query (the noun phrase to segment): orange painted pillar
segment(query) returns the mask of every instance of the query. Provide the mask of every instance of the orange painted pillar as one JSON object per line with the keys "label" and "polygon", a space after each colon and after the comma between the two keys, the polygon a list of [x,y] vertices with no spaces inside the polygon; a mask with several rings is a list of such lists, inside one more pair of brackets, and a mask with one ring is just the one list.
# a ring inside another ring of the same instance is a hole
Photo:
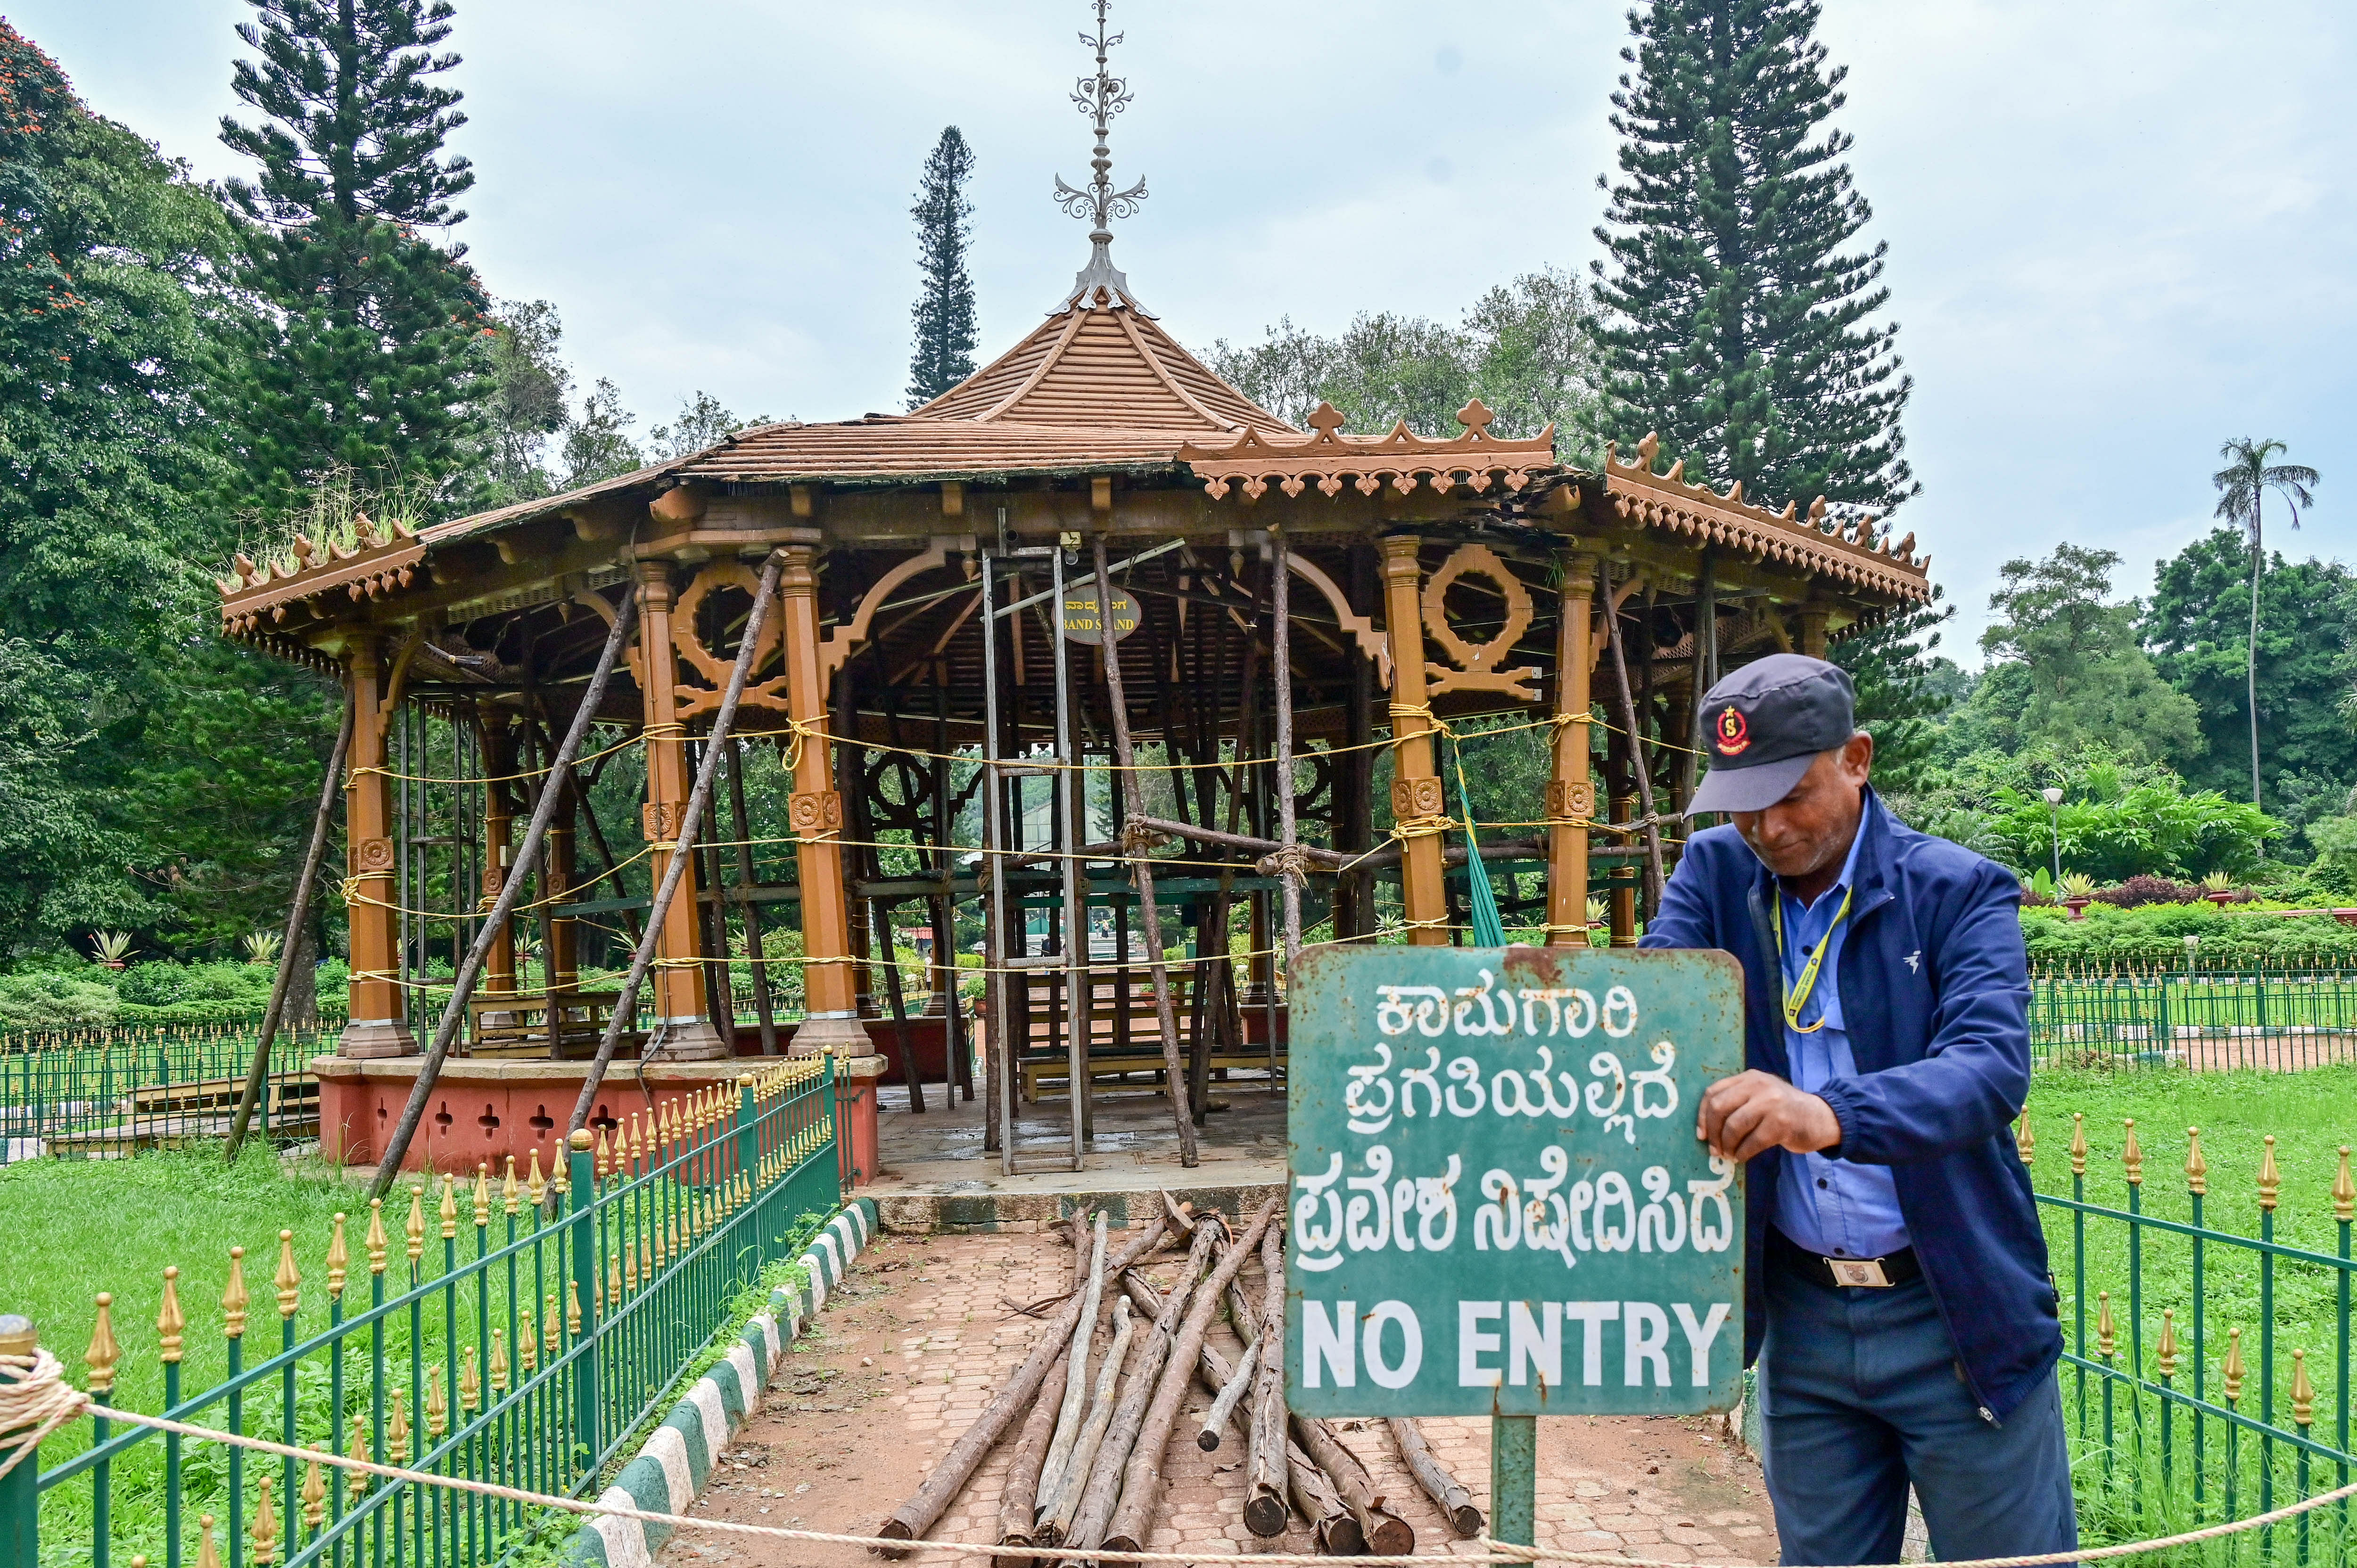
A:
{"label": "orange painted pillar", "polygon": [[[1595,789],[1590,775],[1592,725],[1582,722],[1559,724],[1553,743],[1553,768],[1544,807],[1551,823],[1549,845],[1547,946],[1587,945],[1587,899],[1589,876],[1588,830],[1583,823],[1594,817]],[[1591,710],[1591,679],[1594,657],[1592,615],[1598,562],[1594,556],[1574,553],[1563,558],[1556,684],[1556,714],[1585,719]]]}
{"label": "orange painted pillar", "polygon": [[[576,868],[575,819],[578,809],[575,783],[569,776],[561,785],[557,806],[546,835],[546,871],[544,896],[554,904],[572,893]],[[547,988],[554,993],[578,990],[578,923],[572,918],[552,918],[548,929],[547,952],[544,956]]]}
{"label": "orange painted pillar", "polygon": [[783,546],[780,612],[791,716],[800,733],[794,738],[790,822],[797,840],[797,865],[805,961],[805,1015],[792,1037],[791,1054],[867,1055],[872,1047],[860,1018],[842,847],[843,801],[834,784],[831,747],[823,737],[828,711],[828,681],[819,663],[821,636],[814,563],[820,536],[816,530],[799,530]]}
{"label": "orange painted pillar", "polygon": [[[482,729],[485,799],[482,885],[479,910],[486,913],[492,908],[509,875],[513,875],[512,860],[515,788],[510,778],[516,771],[517,749],[512,716],[496,710],[485,717]],[[514,921],[502,920],[488,952],[479,988],[484,995],[512,995],[517,990]]]}
{"label": "orange painted pillar", "polygon": [[364,638],[350,647],[346,658],[346,688],[353,720],[346,796],[350,961],[348,991],[348,1021],[339,1039],[339,1054],[355,1058],[414,1055],[419,1048],[405,1019],[394,903],[395,854],[392,835],[393,811],[391,781],[385,772],[389,715],[381,689],[382,654],[376,640]]}
{"label": "orange painted pillar", "polygon": [[[1431,720],[1427,713],[1426,666],[1421,615],[1421,573],[1417,556],[1420,540],[1411,535],[1391,535],[1380,541],[1384,587],[1386,631],[1394,674],[1391,695],[1394,768],[1391,799],[1395,824],[1446,815],[1445,792],[1436,765]],[[1403,892],[1411,942],[1417,945],[1448,945],[1442,835],[1432,831],[1405,838],[1402,866]]]}
{"label": "orange painted pillar", "polygon": [[[677,718],[677,669],[672,616],[676,594],[666,562],[639,562],[640,627],[633,669],[642,694],[648,796],[642,807],[642,831],[651,849],[651,886],[659,886],[665,878],[693,788],[684,733]],[[705,1059],[725,1056],[726,1049],[705,1007],[695,865],[692,854],[673,899],[664,916],[656,948],[658,964],[652,978],[656,1025],[666,1027],[663,1055],[677,1059]]]}

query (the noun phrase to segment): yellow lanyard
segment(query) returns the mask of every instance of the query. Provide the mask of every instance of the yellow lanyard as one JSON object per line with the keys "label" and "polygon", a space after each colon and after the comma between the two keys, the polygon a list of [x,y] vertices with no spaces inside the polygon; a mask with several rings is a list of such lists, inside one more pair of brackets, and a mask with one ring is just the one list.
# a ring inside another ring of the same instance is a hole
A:
{"label": "yellow lanyard", "polygon": [[[1849,910],[1853,890],[1846,889],[1841,906],[1805,963],[1798,981],[1784,985],[1783,1014],[1788,1028],[1802,1034],[1816,1032],[1825,1026],[1822,1010],[1816,1022],[1804,1026],[1800,1023],[1800,1014],[1813,991],[1833,935]],[[1773,913],[1779,963],[1779,979],[1782,980],[1784,950],[1781,914],[1782,892],[1780,887],[1776,892]]]}

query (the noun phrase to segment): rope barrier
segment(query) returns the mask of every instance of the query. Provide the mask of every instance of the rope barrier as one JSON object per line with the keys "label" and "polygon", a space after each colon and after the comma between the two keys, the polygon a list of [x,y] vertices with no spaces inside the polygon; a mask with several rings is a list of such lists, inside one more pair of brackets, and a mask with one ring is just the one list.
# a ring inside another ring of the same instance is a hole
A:
{"label": "rope barrier", "polygon": [[[31,1428],[0,1469],[3,1478],[46,1437],[83,1414],[417,1486],[436,1487],[592,1518],[623,1518],[668,1527],[785,1541],[865,1548],[892,1557],[927,1551],[969,1558],[1006,1556],[1011,1549],[998,1543],[896,1540],[674,1514],[612,1502],[563,1497],[461,1477],[414,1470],[313,1447],[307,1448],[105,1406],[67,1382],[55,1355],[38,1348],[32,1356],[0,1355],[0,1365],[16,1369],[18,1380],[0,1385],[0,1431]],[[2106,1546],[1943,1563],[1943,1568],[2050,1568],[2143,1555],[2253,1531],[2357,1497],[2357,1482],[2247,1518],[2157,1539]],[[1559,1563],[1605,1568],[1690,1568],[1687,1563],[1630,1557],[1620,1552],[1564,1552],[1497,1541],[1483,1533],[1469,1542],[1472,1552],[1448,1554],[1458,1563]],[[1265,1568],[1330,1568],[1331,1557],[1307,1553],[1214,1553],[1092,1549],[1073,1554],[1103,1563],[1262,1565]],[[1370,1554],[1351,1560],[1372,1568],[1422,1568],[1436,1560],[1429,1554]]]}

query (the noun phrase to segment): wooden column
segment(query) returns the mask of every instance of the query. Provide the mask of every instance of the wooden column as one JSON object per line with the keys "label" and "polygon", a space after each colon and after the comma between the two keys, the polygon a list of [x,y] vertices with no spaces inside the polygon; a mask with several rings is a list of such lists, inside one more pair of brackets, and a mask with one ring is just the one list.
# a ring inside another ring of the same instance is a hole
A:
{"label": "wooden column", "polygon": [[[1445,800],[1426,711],[1426,667],[1421,616],[1421,574],[1417,557],[1420,540],[1411,535],[1392,535],[1381,540],[1387,635],[1393,667],[1392,704],[1394,768],[1391,797],[1395,824],[1445,814]],[[1402,865],[1403,892],[1413,944],[1448,945],[1442,834],[1429,832],[1405,839]]]}
{"label": "wooden column", "polygon": [[[637,565],[640,621],[633,668],[643,699],[648,797],[642,806],[642,832],[651,847],[651,886],[660,886],[665,877],[693,787],[684,734],[676,716],[677,660],[674,653],[673,618],[675,592],[667,563],[643,560]],[[666,912],[656,950],[654,1015],[659,1026],[667,1026],[662,1055],[680,1059],[714,1059],[726,1054],[719,1036],[707,1013],[705,996],[696,870],[692,854],[678,892]]]}
{"label": "wooden column", "polygon": [[[516,786],[510,777],[517,771],[518,750],[512,715],[496,710],[485,715],[482,722],[483,769],[486,779],[483,837],[484,871],[481,908],[488,910],[509,876],[520,874],[512,863],[512,827]],[[478,992],[483,995],[513,995],[517,990],[515,935],[513,918],[500,921],[490,947]]]}
{"label": "wooden column", "polygon": [[346,787],[348,874],[353,883],[349,910],[350,953],[348,1022],[339,1039],[339,1053],[353,1058],[416,1055],[418,1047],[406,1021],[401,986],[401,960],[394,912],[392,781],[384,774],[390,714],[380,689],[382,653],[373,639],[362,639],[349,650],[346,662],[347,699],[352,709],[350,766]]}
{"label": "wooden column", "polygon": [[1823,607],[1803,607],[1799,615],[1801,632],[1799,651],[1810,657],[1821,659],[1827,658],[1829,612]]}
{"label": "wooden column", "polygon": [[1544,813],[1556,824],[1549,831],[1547,946],[1586,945],[1588,869],[1588,829],[1579,823],[1595,817],[1596,794],[1590,773],[1592,725],[1586,721],[1591,711],[1591,679],[1595,653],[1591,626],[1598,560],[1591,555],[1573,553],[1564,557],[1557,656],[1556,715],[1584,721],[1559,725],[1554,738],[1552,771]]}
{"label": "wooden column", "polygon": [[[576,785],[570,777],[555,786],[561,792],[556,812],[546,835],[544,897],[554,902],[571,895],[576,878],[576,838],[574,825],[577,809]],[[578,925],[575,919],[552,916],[549,924],[544,964],[550,991],[567,992],[578,989]]]}
{"label": "wooden column", "polygon": [[844,800],[834,786],[831,748],[823,736],[828,722],[827,684],[817,660],[821,636],[814,563],[819,536],[817,530],[801,530],[781,546],[785,566],[780,580],[780,619],[791,716],[802,733],[796,736],[790,820],[795,836],[805,960],[805,1015],[791,1042],[791,1055],[866,1055],[871,1047],[857,1010],[857,978],[852,962],[851,928],[843,851]]}
{"label": "wooden column", "polygon": [[[1610,945],[1617,948],[1635,946],[1637,941],[1638,890],[1638,870],[1633,862],[1623,860],[1616,863],[1610,874],[1609,904]],[[1640,801],[1635,795],[1617,797],[1612,805],[1614,822],[1627,822],[1637,816]],[[1623,835],[1623,846],[1634,843],[1633,836]]]}

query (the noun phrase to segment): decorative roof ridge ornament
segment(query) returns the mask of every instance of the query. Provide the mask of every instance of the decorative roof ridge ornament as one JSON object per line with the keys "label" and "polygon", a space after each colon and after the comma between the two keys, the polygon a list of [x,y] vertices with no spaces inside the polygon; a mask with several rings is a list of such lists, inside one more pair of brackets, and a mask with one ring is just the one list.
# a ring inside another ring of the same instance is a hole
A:
{"label": "decorative roof ridge ornament", "polygon": [[1363,495],[1373,496],[1386,482],[1402,496],[1413,491],[1420,480],[1443,494],[1462,482],[1479,495],[1501,481],[1509,493],[1518,493],[1536,476],[1555,467],[1553,424],[1534,437],[1501,438],[1488,434],[1492,413],[1476,398],[1457,414],[1462,433],[1448,439],[1416,435],[1401,422],[1383,436],[1342,434],[1343,416],[1324,401],[1307,419],[1312,434],[1301,437],[1270,436],[1250,428],[1219,448],[1190,441],[1176,455],[1202,479],[1208,495],[1222,499],[1238,482],[1247,501],[1259,499],[1274,478],[1286,496],[1299,496],[1311,481],[1329,498],[1339,494],[1346,481]]}
{"label": "decorative roof ridge ornament", "polygon": [[1111,76],[1107,70],[1108,49],[1123,40],[1123,34],[1106,35],[1108,0],[1095,0],[1096,29],[1094,37],[1082,32],[1080,40],[1095,50],[1095,73],[1079,78],[1071,98],[1082,113],[1092,118],[1095,135],[1091,180],[1086,188],[1077,188],[1057,177],[1055,199],[1067,214],[1092,221],[1091,257],[1076,277],[1075,287],[1052,315],[1072,310],[1129,308],[1149,315],[1130,292],[1125,274],[1110,262],[1111,220],[1131,216],[1148,193],[1143,177],[1125,190],[1115,190],[1110,178],[1109,122],[1127,105],[1133,95],[1125,79]]}

